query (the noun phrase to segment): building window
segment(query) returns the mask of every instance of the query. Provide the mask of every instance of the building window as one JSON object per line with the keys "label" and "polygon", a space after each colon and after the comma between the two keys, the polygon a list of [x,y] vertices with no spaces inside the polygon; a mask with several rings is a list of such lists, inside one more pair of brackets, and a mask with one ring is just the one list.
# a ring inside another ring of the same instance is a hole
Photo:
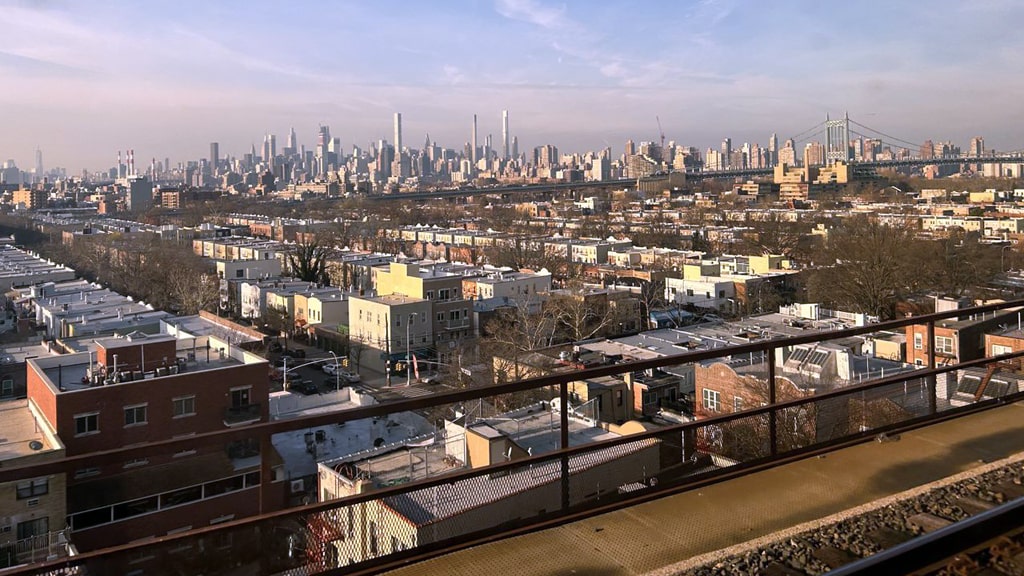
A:
{"label": "building window", "polygon": [[714,412],[718,412],[720,409],[720,396],[719,392],[705,388],[702,390],[703,402],[703,407],[707,410]]}
{"label": "building window", "polygon": [[994,344],[992,345],[991,356],[997,356],[1005,354],[1009,354],[1013,352],[1012,347],[1003,345]]}
{"label": "building window", "polygon": [[99,432],[98,423],[98,412],[93,413],[77,415],[75,417],[75,432],[76,436],[98,433]]}
{"label": "building window", "polygon": [[0,397],[13,397],[13,379],[9,378],[4,378],[0,384]]}
{"label": "building window", "polygon": [[443,311],[437,313],[437,322],[442,323],[443,323],[445,319],[444,313]]}
{"label": "building window", "polygon": [[935,353],[951,354],[950,355],[954,354],[954,345],[952,337],[940,336],[935,336]]}
{"label": "building window", "polygon": [[616,405],[619,406],[623,406],[624,400],[624,394],[622,390],[616,390],[615,393]]}
{"label": "building window", "polygon": [[48,494],[48,478],[39,478],[21,482],[19,482],[16,488],[17,498],[18,500],[41,496]]}
{"label": "building window", "polygon": [[231,395],[231,407],[236,408],[245,407],[250,405],[250,395],[251,387],[245,387],[241,388],[233,389],[230,391]]}
{"label": "building window", "polygon": [[438,292],[439,298],[437,298],[441,301],[445,301],[449,300],[450,296],[450,290],[448,289],[440,289]]}
{"label": "building window", "polygon": [[36,536],[48,534],[48,517],[44,517],[36,519],[17,523],[17,540],[24,540]]}
{"label": "building window", "polygon": [[147,405],[137,405],[135,406],[129,406],[124,408],[124,412],[125,416],[124,421],[125,426],[141,425],[147,423]]}
{"label": "building window", "polygon": [[741,412],[743,409],[743,398],[739,396],[735,396],[733,404],[733,412]]}
{"label": "building window", "polygon": [[922,334],[918,333],[914,333],[914,349],[919,350],[923,350],[923,339]]}
{"label": "building window", "polygon": [[369,527],[370,537],[370,553],[375,556],[378,554],[378,528],[376,522],[370,521]]}
{"label": "building window", "polygon": [[180,417],[196,415],[195,402],[196,397],[193,395],[184,397],[176,398],[172,399],[173,413],[173,417]]}

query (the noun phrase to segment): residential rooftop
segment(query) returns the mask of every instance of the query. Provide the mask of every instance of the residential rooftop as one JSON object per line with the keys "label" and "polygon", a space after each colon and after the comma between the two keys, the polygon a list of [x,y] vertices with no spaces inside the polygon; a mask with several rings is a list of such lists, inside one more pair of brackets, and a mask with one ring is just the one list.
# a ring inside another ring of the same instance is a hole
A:
{"label": "residential rooftop", "polygon": [[64,448],[55,435],[49,433],[49,429],[44,418],[36,413],[34,408],[28,400],[14,400],[0,403],[0,462],[31,455],[44,453],[48,451],[60,450]]}

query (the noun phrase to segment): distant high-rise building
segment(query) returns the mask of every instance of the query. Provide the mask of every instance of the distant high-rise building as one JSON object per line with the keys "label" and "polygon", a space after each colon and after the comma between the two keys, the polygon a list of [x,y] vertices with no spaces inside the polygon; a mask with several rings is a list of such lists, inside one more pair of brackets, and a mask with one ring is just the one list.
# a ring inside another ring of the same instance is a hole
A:
{"label": "distant high-rise building", "polygon": [[287,147],[294,152],[297,148],[297,139],[296,132],[293,126],[290,130],[289,135],[287,141]]}
{"label": "distant high-rise building", "polygon": [[779,144],[777,134],[773,133],[770,138],[768,146],[768,150],[769,156],[768,161],[771,166],[778,164],[779,160],[778,153],[779,155]]}
{"label": "distant high-rise building", "polygon": [[477,160],[477,116],[476,114],[473,115],[472,130],[470,147],[471,147],[470,153],[470,157],[471,163],[475,165]]}
{"label": "distant high-rise building", "polygon": [[503,141],[502,157],[505,161],[509,159],[510,147],[508,124],[508,111],[503,109],[502,114],[502,143]]}
{"label": "distant high-rise building", "polygon": [[809,142],[805,145],[804,156],[804,166],[817,166],[824,165],[826,160],[825,153],[825,146],[819,142]]}
{"label": "distant high-rise building", "polygon": [[210,142],[210,155],[209,160],[210,170],[211,174],[216,175],[219,162],[219,142]]}
{"label": "distant high-rise building", "polygon": [[401,113],[397,112],[394,115],[394,137],[396,158],[401,152],[403,147],[402,134],[402,117]]}
{"label": "distant high-rise building", "polygon": [[725,164],[722,168],[728,168],[729,164],[732,154],[732,145],[731,138],[726,137],[722,142],[721,147],[721,153]]}
{"label": "distant high-rise building", "polygon": [[626,142],[624,152],[625,156],[631,156],[636,154],[636,146],[633,140],[629,139]]}
{"label": "distant high-rise building", "polygon": [[42,156],[42,151],[37,147],[35,151],[35,173],[37,181],[41,181],[44,172]]}
{"label": "distant high-rise building", "polygon": [[794,143],[792,139],[787,139],[783,147],[779,152],[777,165],[784,164],[791,167],[796,165],[796,152]]}
{"label": "distant high-rise building", "polygon": [[932,140],[926,140],[920,147],[919,157],[922,159],[930,159],[936,157],[935,146]]}
{"label": "distant high-rise building", "polygon": [[512,155],[515,159],[519,157],[519,148],[518,137],[514,136],[512,139]]}
{"label": "distant high-rise building", "polygon": [[978,136],[970,139],[969,156],[979,157],[984,155],[985,151],[985,145],[983,137]]}

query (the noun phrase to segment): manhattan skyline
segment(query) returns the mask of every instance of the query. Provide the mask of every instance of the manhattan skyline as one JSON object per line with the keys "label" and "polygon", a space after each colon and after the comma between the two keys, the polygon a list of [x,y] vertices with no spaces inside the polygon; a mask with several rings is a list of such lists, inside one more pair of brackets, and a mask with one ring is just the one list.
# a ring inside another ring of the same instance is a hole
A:
{"label": "manhattan skyline", "polygon": [[846,110],[862,122],[910,141],[951,140],[964,146],[971,136],[985,135],[987,146],[1007,151],[1024,147],[1014,128],[1022,113],[1013,99],[1023,81],[1008,73],[1023,41],[1012,30],[1024,9],[1010,2],[935,3],[892,7],[872,1],[849,6],[803,2],[771,7],[730,1],[668,2],[629,6],[600,2],[547,3],[534,0],[463,1],[436,6],[400,3],[227,3],[208,6],[198,2],[135,4],[122,2],[82,5],[59,2],[0,1],[0,72],[13,81],[0,96],[5,128],[0,133],[0,157],[31,166],[37,145],[45,154],[47,166],[63,166],[71,173],[112,167],[117,150],[135,149],[138,160],[169,157],[174,161],[207,157],[211,140],[219,142],[222,155],[240,155],[269,132],[282,137],[294,126],[300,143],[312,146],[318,124],[329,125],[346,150],[392,136],[393,113],[402,112],[405,145],[419,147],[426,133],[441,146],[457,149],[470,140],[471,117],[478,116],[480,141],[491,135],[500,150],[503,109],[509,112],[510,135],[518,136],[521,150],[552,143],[565,151],[598,150],[610,145],[617,156],[627,139],[657,141],[659,116],[667,139],[703,149],[725,138],[764,145],[773,131],[783,140]]}

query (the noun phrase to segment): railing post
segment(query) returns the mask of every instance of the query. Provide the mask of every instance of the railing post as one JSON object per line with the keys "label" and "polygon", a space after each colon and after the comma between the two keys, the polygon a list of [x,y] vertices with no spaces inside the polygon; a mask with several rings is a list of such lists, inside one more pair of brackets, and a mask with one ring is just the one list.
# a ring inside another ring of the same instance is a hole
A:
{"label": "railing post", "polygon": [[777,401],[776,392],[776,360],[774,347],[769,343],[766,351],[768,363],[768,403],[771,409],[768,413],[769,419],[769,431],[770,455],[774,457],[778,454],[777,427],[777,414],[775,406]]}
{"label": "railing post", "polygon": [[[927,325],[927,347],[928,369],[931,370],[936,367],[935,358],[935,329],[934,320],[930,320]],[[934,415],[937,411],[936,386],[936,376],[932,374],[927,377],[927,384],[929,408],[929,414]]]}
{"label": "railing post", "polygon": [[[562,382],[560,385],[560,404],[561,408],[560,417],[560,448],[564,451],[569,447],[568,386],[568,382]],[[561,503],[563,512],[568,512],[570,504],[569,493],[569,456],[564,453],[561,457]]]}
{"label": "railing post", "polygon": [[260,433],[260,460],[259,513],[263,514],[268,511],[275,509],[273,502],[270,499],[272,491],[271,486],[273,479],[273,472],[270,455],[273,451],[273,447],[270,434],[264,433]]}

